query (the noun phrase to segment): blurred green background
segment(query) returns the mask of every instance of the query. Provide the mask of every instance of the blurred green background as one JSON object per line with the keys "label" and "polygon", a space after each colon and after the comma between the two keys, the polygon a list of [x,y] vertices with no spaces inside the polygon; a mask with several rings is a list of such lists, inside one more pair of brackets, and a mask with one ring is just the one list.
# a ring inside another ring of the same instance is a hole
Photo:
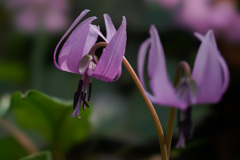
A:
{"label": "blurred green background", "polygon": [[[176,20],[179,8],[170,8],[155,0],[123,0],[119,1],[109,0],[96,1],[92,0],[85,1],[77,0],[8,0],[0,0],[0,135],[0,160],[38,160],[52,159],[61,160],[119,160],[126,159],[159,160],[159,148],[156,130],[146,106],[126,69],[122,69],[122,75],[119,80],[113,83],[106,83],[94,79],[93,84],[91,108],[81,114],[83,118],[79,119],[70,117],[72,110],[72,100],[81,76],[61,71],[56,68],[53,63],[53,53],[58,41],[78,15],[86,8],[92,11],[85,17],[94,16],[99,17],[93,23],[101,26],[101,31],[105,34],[103,14],[108,13],[112,19],[117,29],[122,21],[122,16],[126,16],[127,22],[127,46],[125,56],[136,71],[138,49],[140,45],[149,35],[148,31],[151,24],[155,24],[158,29],[165,52],[169,76],[173,79],[176,66],[180,60],[186,60],[192,67],[200,42],[192,35],[196,30]],[[240,37],[230,40],[216,27],[216,37],[219,49],[228,64],[230,72],[230,86],[219,103],[193,106],[193,115],[194,133],[192,141],[188,141],[185,149],[176,149],[175,145],[178,138],[178,130],[175,126],[170,160],[191,159],[216,159],[221,160],[240,159],[239,149],[240,137],[239,116],[240,110],[239,106],[240,74]],[[21,132],[38,148],[39,152],[33,156],[28,157],[32,151],[21,145],[15,134]],[[155,105],[157,111],[164,130],[166,130],[169,108]],[[239,9],[240,2],[234,1],[229,1],[234,7]]]}

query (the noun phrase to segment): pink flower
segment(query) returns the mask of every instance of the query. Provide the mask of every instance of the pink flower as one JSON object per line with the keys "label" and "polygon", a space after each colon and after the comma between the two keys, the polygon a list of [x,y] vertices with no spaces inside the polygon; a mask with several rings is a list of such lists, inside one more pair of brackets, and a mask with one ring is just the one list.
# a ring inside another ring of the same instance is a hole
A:
{"label": "pink flower", "polygon": [[[74,96],[74,111],[72,117],[77,115],[80,119],[80,111],[81,101],[83,104],[83,108],[85,111],[85,105],[88,106],[86,101],[88,92],[88,101],[90,98],[92,77],[101,80],[105,82],[111,82],[116,81],[120,77],[122,69],[122,60],[125,53],[126,41],[126,20],[124,16],[120,27],[116,30],[112,22],[110,17],[106,14],[104,14],[105,23],[107,34],[106,38],[100,31],[98,27],[90,23],[97,18],[95,17],[90,17],[81,22],[80,22],[83,17],[90,11],[85,9],[77,18],[70,27],[61,39],[58,44],[55,50],[54,55],[54,63],[57,68],[61,70],[73,73],[82,75],[79,85],[78,89]],[[99,34],[108,44],[103,50],[102,54],[99,60],[95,53],[90,52],[91,48],[99,43],[96,44],[97,39]],[[59,55],[56,53],[59,52]]]}
{"label": "pink flower", "polygon": [[64,29],[68,23],[67,10],[68,12],[68,6],[65,0],[10,0],[8,3],[9,8],[15,9],[16,11],[15,24],[17,28],[30,33],[36,32],[39,29],[43,29],[49,32],[57,32],[60,30]]}
{"label": "pink flower", "polygon": [[221,98],[223,94],[226,90],[229,83],[229,74],[227,65],[223,58],[219,53],[213,33],[210,29],[205,36],[197,33],[195,35],[200,39],[201,43],[195,61],[191,77],[184,77],[180,82],[176,88],[174,88],[169,79],[167,73],[164,54],[162,45],[155,26],[151,26],[150,31],[150,38],[143,42],[139,50],[138,63],[138,69],[140,81],[144,86],[144,63],[146,56],[148,47],[150,46],[149,54],[148,59],[148,72],[150,79],[150,89],[152,90],[152,94],[148,93],[149,97],[152,102],[162,105],[170,106],[185,110],[187,109],[187,107],[195,104],[206,103],[217,103]]}
{"label": "pink flower", "polygon": [[[138,63],[138,67],[139,77],[141,82],[146,90],[144,83],[144,64],[148,48],[150,46],[149,54],[148,59],[148,72],[150,79],[150,89],[152,90],[152,94],[147,92],[148,95],[152,102],[162,105],[170,106],[178,108],[182,110],[182,120],[180,120],[180,110],[178,118],[179,134],[179,139],[176,146],[177,148],[185,146],[185,140],[191,139],[192,135],[191,106],[196,104],[205,103],[217,103],[221,98],[228,86],[229,82],[229,73],[227,65],[223,58],[220,54],[218,50],[214,36],[212,30],[209,30],[206,35],[202,35],[198,33],[195,33],[196,36],[201,42],[195,61],[192,74],[189,73],[182,78],[175,89],[172,85],[167,74],[166,65],[163,48],[159,38],[157,30],[155,26],[151,26],[150,31],[150,38],[143,42],[139,50]],[[181,64],[188,64],[185,62],[181,62]],[[188,69],[190,73],[190,69]]]}

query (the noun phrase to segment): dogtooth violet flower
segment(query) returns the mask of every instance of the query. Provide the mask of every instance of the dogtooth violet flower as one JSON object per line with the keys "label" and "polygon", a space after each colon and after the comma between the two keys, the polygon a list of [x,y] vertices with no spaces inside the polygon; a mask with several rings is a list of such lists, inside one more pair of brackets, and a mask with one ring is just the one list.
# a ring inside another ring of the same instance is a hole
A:
{"label": "dogtooth violet flower", "polygon": [[[116,30],[112,22],[110,17],[106,14],[104,14],[104,17],[106,29],[106,38],[100,31],[100,27],[92,24],[91,25],[92,21],[96,19],[96,17],[90,17],[81,22],[80,21],[90,10],[84,10],[77,18],[63,36],[60,40],[54,52],[54,63],[57,68],[61,70],[73,73],[82,75],[77,91],[75,92],[73,105],[74,111],[71,116],[81,118],[80,113],[80,109],[81,103],[84,111],[86,107],[89,107],[86,100],[90,100],[91,91],[92,83],[92,77],[101,80],[105,82],[112,82],[118,80],[121,74],[122,66],[122,60],[125,53],[126,41],[126,20],[124,16],[120,27]],[[95,54],[95,50],[100,47],[105,47],[99,59]],[[96,43],[99,35],[106,41],[104,46],[101,45],[102,42]]]}
{"label": "dogtooth violet flower", "polygon": [[[174,88],[169,79],[166,68],[164,53],[162,45],[159,38],[158,31],[153,24],[150,29],[150,37],[142,43],[139,50],[138,61],[138,71],[140,80],[146,90],[144,78],[144,65],[149,46],[150,46],[148,58],[148,62],[147,69],[150,80],[149,79],[149,84],[152,94],[146,91],[148,95],[152,102],[160,105],[171,106],[183,110],[184,112],[183,116],[186,123],[181,126],[186,126],[191,128],[191,123],[188,118],[190,115],[189,110],[191,105],[203,103],[217,103],[221,98],[223,94],[226,90],[228,86],[229,82],[229,73],[227,65],[225,61],[221,55],[217,47],[213,32],[214,31],[210,30],[204,35],[197,33],[194,34],[201,42],[195,61],[192,73],[190,76],[184,76],[180,81],[178,85]],[[186,127],[180,127],[180,138],[179,140],[180,146],[183,145],[184,140],[184,136],[187,137],[186,134],[191,135],[187,130]],[[184,131],[185,135],[181,137],[181,132]]]}

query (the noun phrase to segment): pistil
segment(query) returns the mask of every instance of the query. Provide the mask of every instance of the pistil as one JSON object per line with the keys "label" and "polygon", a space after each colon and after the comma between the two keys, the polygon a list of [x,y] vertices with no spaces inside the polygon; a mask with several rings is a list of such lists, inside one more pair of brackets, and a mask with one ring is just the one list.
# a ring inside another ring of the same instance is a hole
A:
{"label": "pistil", "polygon": [[92,83],[92,78],[91,76],[94,71],[94,70],[96,67],[98,60],[97,56],[95,54],[96,50],[101,47],[106,47],[108,43],[104,42],[100,42],[98,43],[97,43],[92,47],[90,51],[87,55],[83,56],[79,63],[79,73],[83,75],[80,81],[79,82],[78,88],[74,95],[74,99],[73,106],[74,111],[71,116],[74,117],[77,115],[80,119],[81,118],[80,113],[80,108],[82,104],[83,110],[86,110],[86,107],[89,107],[88,101],[89,102],[91,97]]}

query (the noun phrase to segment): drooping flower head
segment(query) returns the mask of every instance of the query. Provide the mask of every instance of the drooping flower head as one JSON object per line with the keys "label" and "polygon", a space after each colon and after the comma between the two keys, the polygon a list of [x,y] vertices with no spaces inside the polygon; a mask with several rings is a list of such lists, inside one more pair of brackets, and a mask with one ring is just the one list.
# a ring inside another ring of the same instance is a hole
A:
{"label": "drooping flower head", "polygon": [[[201,103],[217,103],[221,98],[223,94],[226,90],[229,82],[229,74],[227,65],[223,58],[218,50],[214,36],[213,31],[209,30],[205,36],[197,33],[195,35],[201,40],[201,44],[196,57],[191,77],[191,80],[183,79],[179,85],[175,89],[170,81],[167,73],[164,54],[162,45],[155,26],[151,26],[150,33],[150,37],[144,42],[142,44],[139,51],[138,62],[138,71],[140,80],[144,85],[144,64],[147,53],[148,47],[150,46],[148,62],[148,72],[150,79],[150,87],[152,91],[152,94],[148,93],[151,100],[155,103],[162,105],[170,106],[185,110],[188,106]],[[184,84],[188,84],[190,83],[185,81],[195,81],[199,89],[197,94],[193,93],[190,88],[186,87],[181,88],[185,90],[185,94],[180,96],[178,92],[177,88]]]}
{"label": "drooping flower head", "polygon": [[188,110],[189,106],[196,104],[205,103],[217,103],[221,98],[228,86],[229,82],[229,73],[227,65],[223,58],[218,50],[214,36],[213,31],[209,30],[206,35],[202,35],[198,33],[194,33],[201,42],[195,61],[192,74],[188,76],[181,79],[178,85],[174,88],[169,79],[166,68],[164,53],[163,49],[157,30],[155,26],[151,26],[150,31],[150,38],[149,38],[143,42],[139,50],[138,63],[138,71],[140,80],[144,87],[144,64],[149,46],[150,46],[148,60],[148,74],[150,78],[150,89],[152,90],[152,94],[146,91],[151,101],[160,105],[176,107],[177,108],[186,111]]}
{"label": "drooping flower head", "polygon": [[[105,38],[100,31],[100,27],[95,25],[91,25],[92,21],[96,19],[96,17],[90,17],[81,22],[80,22],[83,17],[90,11],[85,9],[77,18],[63,36],[59,42],[55,50],[54,55],[54,63],[57,68],[61,70],[73,73],[82,75],[79,85],[78,89],[74,96],[74,111],[72,115],[73,116],[77,115],[80,119],[80,107],[83,102],[83,109],[85,109],[85,105],[89,106],[86,101],[87,97],[90,99],[91,89],[91,85],[92,77],[101,80],[105,82],[111,82],[115,81],[119,78],[121,74],[122,60],[125,53],[126,41],[126,20],[124,16],[120,27],[116,30],[112,22],[110,17],[106,14],[104,14],[105,23],[107,35]],[[102,54],[99,59],[95,54],[95,50],[99,47],[104,47]],[[99,35],[107,42],[102,42],[96,43]],[[58,51],[60,53],[57,55]]]}

